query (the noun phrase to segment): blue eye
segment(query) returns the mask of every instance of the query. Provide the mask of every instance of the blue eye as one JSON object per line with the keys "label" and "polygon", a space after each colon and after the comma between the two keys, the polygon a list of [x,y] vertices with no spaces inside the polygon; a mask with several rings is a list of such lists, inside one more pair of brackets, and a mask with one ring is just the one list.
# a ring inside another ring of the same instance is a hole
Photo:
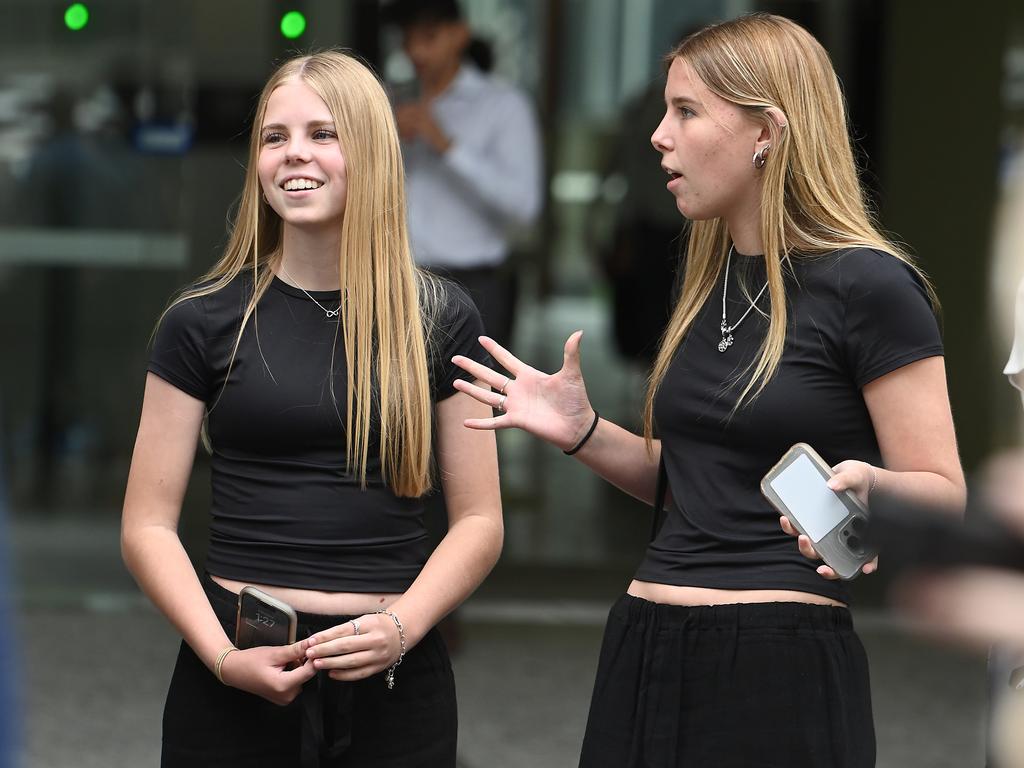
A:
{"label": "blue eye", "polygon": [[332,131],[325,129],[319,129],[314,132],[313,136],[314,140],[322,141],[329,140],[336,138],[336,134]]}
{"label": "blue eye", "polygon": [[681,117],[686,118],[695,116],[695,114],[692,110],[687,107],[679,107],[679,112]]}
{"label": "blue eye", "polygon": [[263,144],[269,144],[278,143],[284,139],[284,135],[279,132],[271,132],[264,135],[262,139]]}

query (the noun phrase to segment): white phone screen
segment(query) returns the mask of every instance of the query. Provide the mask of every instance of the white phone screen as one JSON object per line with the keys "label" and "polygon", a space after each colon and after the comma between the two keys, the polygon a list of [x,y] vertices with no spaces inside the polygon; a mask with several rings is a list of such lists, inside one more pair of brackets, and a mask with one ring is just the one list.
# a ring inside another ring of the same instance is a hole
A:
{"label": "white phone screen", "polygon": [[806,455],[801,455],[771,482],[771,486],[787,507],[799,521],[813,542],[817,543],[848,516],[848,511],[835,493],[827,487],[826,480]]}

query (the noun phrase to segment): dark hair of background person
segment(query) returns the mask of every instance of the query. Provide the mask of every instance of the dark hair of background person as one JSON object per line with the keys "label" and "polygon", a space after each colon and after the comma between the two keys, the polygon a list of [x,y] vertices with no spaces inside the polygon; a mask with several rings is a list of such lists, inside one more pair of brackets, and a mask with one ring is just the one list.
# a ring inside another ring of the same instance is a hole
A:
{"label": "dark hair of background person", "polygon": [[404,29],[419,24],[451,22],[463,20],[463,15],[457,0],[393,0],[384,7],[383,13],[385,21]]}
{"label": "dark hair of background person", "polygon": [[[464,17],[456,0],[395,0],[384,7],[384,18],[386,22],[404,29],[421,24],[445,23],[463,21]],[[489,40],[473,35],[463,55],[484,73],[492,71],[494,61],[493,48]]]}

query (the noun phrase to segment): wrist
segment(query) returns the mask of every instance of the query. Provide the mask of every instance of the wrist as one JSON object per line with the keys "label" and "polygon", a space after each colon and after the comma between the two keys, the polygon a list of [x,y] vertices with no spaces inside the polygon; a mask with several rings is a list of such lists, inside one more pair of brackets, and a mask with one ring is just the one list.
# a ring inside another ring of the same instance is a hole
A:
{"label": "wrist", "polygon": [[385,671],[385,683],[388,690],[393,689],[395,684],[395,674],[397,669],[402,662],[407,650],[407,640],[405,628],[397,614],[389,608],[379,608],[375,613],[384,615],[394,626],[397,630],[399,642],[399,652],[397,657]]}
{"label": "wrist", "polygon": [[580,421],[573,433],[573,439],[568,445],[562,446],[563,453],[570,456],[576,454],[592,438],[600,419],[599,413],[595,409],[591,408],[590,413],[585,419]]}
{"label": "wrist", "polygon": [[223,667],[226,660],[231,654],[239,649],[232,644],[222,649],[217,656],[212,665],[212,670],[219,683],[226,685],[223,675]]}
{"label": "wrist", "polygon": [[876,467],[869,463],[865,462],[870,474],[868,487],[864,497],[869,498],[876,489],[878,481],[878,472]]}

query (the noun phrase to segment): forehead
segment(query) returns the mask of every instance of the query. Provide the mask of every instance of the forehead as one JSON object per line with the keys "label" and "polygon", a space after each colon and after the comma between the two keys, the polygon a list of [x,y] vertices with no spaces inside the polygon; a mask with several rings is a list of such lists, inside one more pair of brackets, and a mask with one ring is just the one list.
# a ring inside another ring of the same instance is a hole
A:
{"label": "forehead", "polygon": [[665,96],[667,101],[674,99],[684,99],[698,103],[706,102],[708,98],[714,96],[697,76],[685,59],[678,57],[671,62],[666,81]]}
{"label": "forehead", "polygon": [[280,85],[270,94],[263,123],[303,122],[316,121],[331,122],[333,118],[328,107],[321,97],[300,78],[291,78]]}

